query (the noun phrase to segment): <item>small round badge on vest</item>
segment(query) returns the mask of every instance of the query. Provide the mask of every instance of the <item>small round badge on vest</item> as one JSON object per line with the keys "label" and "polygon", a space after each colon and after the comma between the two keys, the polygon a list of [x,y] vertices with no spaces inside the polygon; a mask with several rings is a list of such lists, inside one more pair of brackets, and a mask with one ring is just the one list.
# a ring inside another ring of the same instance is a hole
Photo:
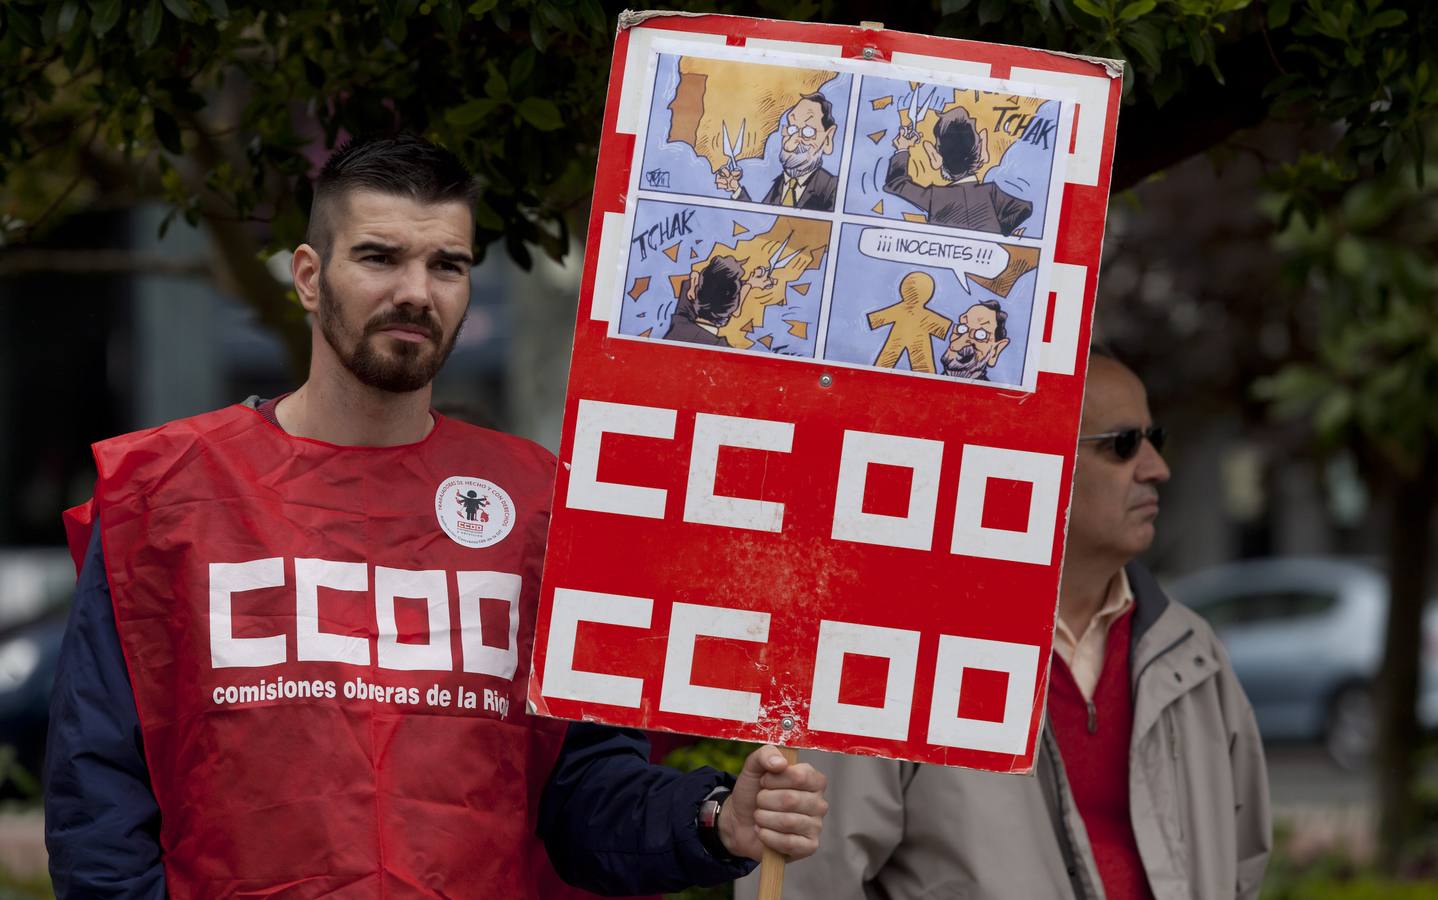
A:
{"label": "small round badge on vest", "polygon": [[515,521],[514,504],[508,493],[491,481],[471,476],[451,476],[440,485],[435,496],[435,513],[441,529],[458,544],[472,548],[489,547],[503,540],[512,531]]}

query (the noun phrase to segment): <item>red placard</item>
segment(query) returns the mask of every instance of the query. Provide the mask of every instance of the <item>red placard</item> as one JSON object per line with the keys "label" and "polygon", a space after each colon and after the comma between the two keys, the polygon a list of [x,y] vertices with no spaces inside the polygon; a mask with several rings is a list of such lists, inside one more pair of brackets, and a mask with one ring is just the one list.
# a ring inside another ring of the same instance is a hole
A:
{"label": "red placard", "polygon": [[630,16],[616,39],[574,348],[528,701],[542,715],[1005,771],[1029,771],[1041,719],[1120,89],[1119,64],[1039,51],[871,29],[714,16]]}

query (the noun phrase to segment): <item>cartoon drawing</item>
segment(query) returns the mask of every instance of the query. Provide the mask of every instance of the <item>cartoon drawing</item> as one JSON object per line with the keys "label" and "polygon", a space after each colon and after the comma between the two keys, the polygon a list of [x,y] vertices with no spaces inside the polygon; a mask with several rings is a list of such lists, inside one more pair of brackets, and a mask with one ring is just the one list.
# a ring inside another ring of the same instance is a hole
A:
{"label": "cartoon drawing", "polygon": [[1039,252],[1036,248],[962,236],[935,235],[913,228],[845,224],[836,245],[837,263],[822,359],[1002,385],[1022,385],[1028,360]]}
{"label": "cartoon drawing", "polygon": [[489,504],[489,499],[478,495],[476,491],[472,489],[465,493],[457,495],[456,499],[463,509],[467,521],[475,521],[488,522],[489,516],[481,509]]}
{"label": "cartoon drawing", "polygon": [[755,330],[764,325],[770,307],[786,306],[791,301],[785,286],[810,268],[820,269],[830,230],[826,223],[778,216],[770,231],[760,235],[752,242],[753,250],[762,253],[764,247],[772,247],[767,259],[767,266],[760,266],[766,276],[755,290],[750,290],[742,296],[737,312],[719,332],[732,347],[751,348],[756,343],[764,343],[763,337],[753,337]]}
{"label": "cartoon drawing", "polygon": [[943,373],[955,377],[982,380],[988,380],[988,370],[997,365],[1000,355],[1009,343],[1006,326],[1007,316],[997,301],[989,300],[976,303],[963,313],[954,327],[952,338],[942,357]]}
{"label": "cartoon drawing", "polygon": [[[965,108],[957,106],[940,115],[934,127],[934,141],[922,141],[915,123],[919,117],[911,113],[910,124],[900,128],[892,142],[896,152],[890,157],[883,189],[905,200],[924,211],[930,223],[1013,236],[1032,211],[1032,203],[1007,194],[995,184],[978,182],[977,172],[989,162],[988,131],[979,129]],[[920,145],[930,164],[941,175],[938,183],[928,186],[919,185],[909,176],[910,149]]]}
{"label": "cartoon drawing", "polygon": [[1033,96],[865,76],[860,84],[844,203],[844,212],[1013,237],[1041,238],[1045,230],[1051,186],[1064,112],[1060,102]]}
{"label": "cartoon drawing", "polygon": [[638,180],[639,189],[821,212],[834,212],[855,76],[829,70],[660,53],[658,58]]}
{"label": "cartoon drawing", "polygon": [[1035,297],[1049,289],[1049,274],[1040,261],[1051,259],[1072,113],[1067,101],[1046,96],[1047,88],[967,76],[932,75],[934,82],[908,80],[901,65],[870,76],[863,64],[832,63],[833,70],[814,68],[814,60],[766,48],[751,55],[739,47],[675,54],[657,45],[624,221],[628,257],[600,263],[612,335],[707,349],[771,353],[948,379],[1032,389],[1036,371]]}
{"label": "cartoon drawing", "polygon": [[935,279],[924,271],[914,271],[905,275],[899,285],[900,300],[897,304],[869,313],[867,319],[870,329],[876,330],[886,326],[893,326],[873,362],[873,366],[895,368],[903,354],[907,354],[910,371],[936,372],[930,337],[941,338],[946,337],[953,322],[929,309],[928,304],[935,294]]}
{"label": "cartoon drawing", "polygon": [[[830,101],[821,93],[805,94],[788,110],[780,124],[780,175],[776,175],[762,203],[810,210],[833,211],[838,179],[822,165],[825,156],[832,153],[837,126]],[[751,202],[750,192],[740,183],[743,175],[734,154],[734,147],[724,126],[722,135],[729,164],[716,173],[715,188],[728,192],[734,200]],[[738,146],[743,144],[744,124],[741,120]]]}
{"label": "cartoon drawing", "polygon": [[762,212],[641,200],[636,210],[618,329],[622,334],[698,344],[801,356],[813,356],[831,226],[822,220]]}
{"label": "cartoon drawing", "polygon": [[758,266],[746,276],[742,265],[734,256],[715,256],[703,269],[692,274],[681,286],[679,301],[664,339],[718,346],[731,346],[719,332],[740,308],[746,295],[753,290],[768,290],[776,285],[768,267]]}

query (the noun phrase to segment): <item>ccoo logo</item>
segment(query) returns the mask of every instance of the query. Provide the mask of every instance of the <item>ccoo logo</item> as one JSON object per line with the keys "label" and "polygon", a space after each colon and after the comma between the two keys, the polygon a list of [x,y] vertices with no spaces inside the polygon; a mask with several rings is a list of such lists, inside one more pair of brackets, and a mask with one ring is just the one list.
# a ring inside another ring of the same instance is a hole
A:
{"label": "ccoo logo", "polygon": [[504,539],[514,527],[515,511],[511,498],[502,488],[484,479],[460,476],[454,476],[445,480],[438,489],[435,499],[435,512],[441,529],[458,544],[473,548],[488,547]]}

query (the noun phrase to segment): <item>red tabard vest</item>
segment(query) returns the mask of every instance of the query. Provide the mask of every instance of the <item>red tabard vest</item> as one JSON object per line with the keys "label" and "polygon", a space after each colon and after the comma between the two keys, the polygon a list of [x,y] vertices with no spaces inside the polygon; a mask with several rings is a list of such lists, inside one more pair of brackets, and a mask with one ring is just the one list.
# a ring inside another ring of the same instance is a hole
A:
{"label": "red tabard vest", "polygon": [[1049,722],[1057,740],[1074,801],[1084,823],[1106,896],[1114,900],[1149,900],[1153,898],[1134,835],[1130,810],[1129,768],[1133,715],[1129,655],[1132,609],[1110,625],[1102,668],[1092,699],[1092,710],[1084,699],[1070,671],[1058,654],[1054,655],[1048,701]]}
{"label": "red tabard vest", "polygon": [[391,448],[340,447],[289,436],[248,408],[237,406],[96,444],[99,477],[95,501],[119,634],[132,681],[155,795],[162,813],[162,843],[168,888],[173,897],[537,897],[537,873],[548,864],[533,835],[538,797],[557,753],[563,724],[527,716],[523,701],[553,479],[553,457],[534,444],[437,416],[432,434],[417,444]]}

